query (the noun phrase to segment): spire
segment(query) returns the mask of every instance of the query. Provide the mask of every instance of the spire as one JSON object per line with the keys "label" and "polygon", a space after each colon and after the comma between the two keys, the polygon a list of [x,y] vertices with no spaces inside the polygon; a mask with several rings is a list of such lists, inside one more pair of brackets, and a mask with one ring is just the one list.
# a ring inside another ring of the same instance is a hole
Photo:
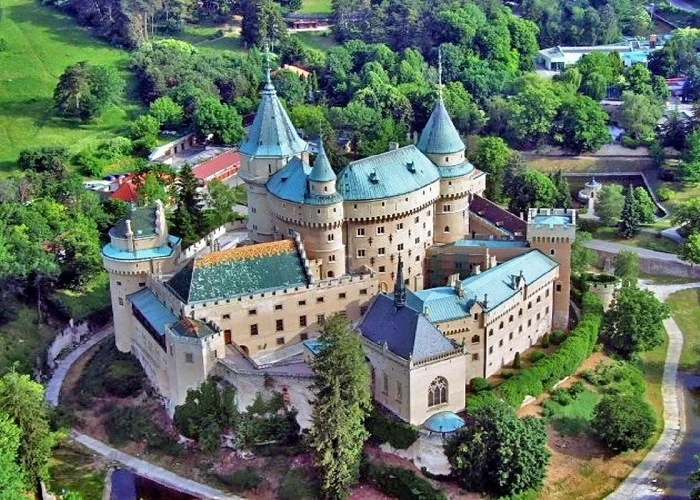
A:
{"label": "spire", "polygon": [[266,84],[266,88],[268,85],[272,86],[271,78],[270,61],[269,43],[265,42],[264,48],[265,62]]}
{"label": "spire", "polygon": [[438,97],[441,102],[442,100],[442,86],[443,88],[442,81],[442,58],[441,45],[438,49],[438,75],[439,79],[438,86]]}
{"label": "spire", "polygon": [[323,137],[321,136],[319,140],[320,144],[318,154],[315,159],[312,169],[308,177],[309,181],[320,182],[331,182],[336,180],[336,176],[333,170],[324,148],[323,143]]}
{"label": "spire", "polygon": [[403,265],[400,253],[399,255],[397,272],[394,290],[394,304],[397,309],[405,306],[406,302],[406,289],[403,276]]}

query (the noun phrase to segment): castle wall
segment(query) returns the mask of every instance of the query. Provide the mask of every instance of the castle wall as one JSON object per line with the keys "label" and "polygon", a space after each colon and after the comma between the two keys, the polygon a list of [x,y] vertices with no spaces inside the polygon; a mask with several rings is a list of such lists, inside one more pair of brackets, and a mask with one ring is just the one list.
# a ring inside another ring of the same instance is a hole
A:
{"label": "castle wall", "polygon": [[488,247],[488,254],[491,259],[495,258],[497,262],[501,263],[528,252],[531,248],[525,247],[492,247],[470,246],[434,246],[428,249],[426,257],[426,288],[446,285],[449,277],[455,274],[460,274],[460,279],[464,279],[473,274],[476,265],[480,266],[481,271],[487,270],[486,253]]}
{"label": "castle wall", "polygon": [[373,399],[385,407],[405,421],[411,421],[410,367],[407,361],[387,351],[361,336],[363,343],[363,349],[369,362],[371,375],[371,390]]}
{"label": "castle wall", "polygon": [[[411,415],[410,422],[416,425],[420,425],[431,416],[442,411],[451,411],[456,413],[464,409],[466,394],[466,382],[465,378],[467,357],[462,353],[434,361],[413,366],[410,373]],[[432,406],[428,406],[428,396],[430,384],[438,377],[444,377],[448,383],[448,397],[446,403]]]}

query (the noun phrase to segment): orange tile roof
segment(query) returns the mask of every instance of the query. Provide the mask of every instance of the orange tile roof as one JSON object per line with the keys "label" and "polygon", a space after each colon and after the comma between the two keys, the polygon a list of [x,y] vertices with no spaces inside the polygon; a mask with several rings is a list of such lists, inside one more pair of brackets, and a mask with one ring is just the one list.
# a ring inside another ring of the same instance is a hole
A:
{"label": "orange tile roof", "polygon": [[284,240],[276,241],[235,248],[211,253],[195,260],[195,267],[201,267],[211,265],[215,265],[226,262],[252,259],[297,252],[295,241],[289,238]]}

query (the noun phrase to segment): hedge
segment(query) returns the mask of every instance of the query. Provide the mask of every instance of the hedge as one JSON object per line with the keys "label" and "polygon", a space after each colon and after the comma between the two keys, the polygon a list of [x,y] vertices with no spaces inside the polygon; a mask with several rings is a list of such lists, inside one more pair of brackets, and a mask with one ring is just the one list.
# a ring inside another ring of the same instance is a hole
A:
{"label": "hedge", "polygon": [[419,436],[419,429],[412,425],[386,415],[375,406],[372,412],[365,420],[366,428],[370,433],[373,440],[379,444],[387,442],[394,448],[399,449],[407,449],[416,441]]}
{"label": "hedge", "polygon": [[389,496],[405,500],[445,500],[448,498],[443,491],[435,488],[426,480],[417,476],[413,471],[397,467],[392,467],[366,462],[363,466],[362,476],[369,483],[381,492]]}
{"label": "hedge", "polygon": [[582,362],[590,356],[598,340],[598,335],[603,319],[603,312],[601,300],[591,293],[585,293],[583,297],[582,318],[580,323],[561,344],[560,348],[554,353],[536,362],[529,368],[524,370],[500,384],[496,390],[503,399],[514,408],[518,408],[528,395],[535,397],[550,389],[559,381],[575,372]]}

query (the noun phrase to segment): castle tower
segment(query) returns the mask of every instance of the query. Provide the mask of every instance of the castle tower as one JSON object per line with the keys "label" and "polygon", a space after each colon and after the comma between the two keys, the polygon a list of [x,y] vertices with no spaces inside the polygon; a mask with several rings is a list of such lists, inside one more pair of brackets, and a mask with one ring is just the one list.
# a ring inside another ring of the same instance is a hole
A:
{"label": "castle tower", "polygon": [[133,328],[131,321],[132,315],[128,309],[127,295],[146,287],[149,276],[153,274],[169,273],[173,268],[180,253],[180,238],[169,235],[162,202],[157,200],[154,207],[132,208],[128,216],[109,231],[110,243],[104,246],[102,251],[104,268],[109,272],[115,336],[115,343],[121,352],[130,352]]}
{"label": "castle tower", "polygon": [[[270,176],[285,166],[292,157],[299,156],[308,161],[307,143],[300,138],[278,98],[270,77],[269,61],[266,70],[266,82],[262,92],[262,98],[247,138],[240,147],[241,165],[239,175],[246,185],[248,205],[248,229],[250,239],[255,242],[271,241],[274,237],[274,225],[267,204],[267,190],[265,186]],[[266,49],[266,56],[269,60],[269,54]]]}
{"label": "castle tower", "polygon": [[418,149],[426,155],[440,170],[440,197],[435,207],[435,215],[434,242],[439,243],[450,243],[463,238],[469,233],[469,220],[468,213],[470,182],[470,175],[474,168],[467,160],[465,156],[465,146],[445,107],[442,96],[441,61],[440,63],[440,82],[438,92],[438,101],[423,131],[417,144]]}
{"label": "castle tower", "polygon": [[570,283],[571,269],[571,253],[572,245],[575,239],[576,225],[576,212],[572,209],[555,209],[535,208],[529,210],[527,224],[527,239],[531,247],[538,249],[560,264],[559,277],[554,286],[553,295],[553,312],[552,325],[554,329],[568,330],[569,318]]}
{"label": "castle tower", "polygon": [[322,259],[322,279],[343,276],[346,272],[345,248],[342,231],[343,223],[343,199],[336,190],[336,176],[330,164],[321,140],[320,150],[314,162],[313,167],[307,178],[308,186],[305,204],[310,206],[311,210],[306,210],[312,230],[310,235],[306,230],[304,242],[309,259]]}

